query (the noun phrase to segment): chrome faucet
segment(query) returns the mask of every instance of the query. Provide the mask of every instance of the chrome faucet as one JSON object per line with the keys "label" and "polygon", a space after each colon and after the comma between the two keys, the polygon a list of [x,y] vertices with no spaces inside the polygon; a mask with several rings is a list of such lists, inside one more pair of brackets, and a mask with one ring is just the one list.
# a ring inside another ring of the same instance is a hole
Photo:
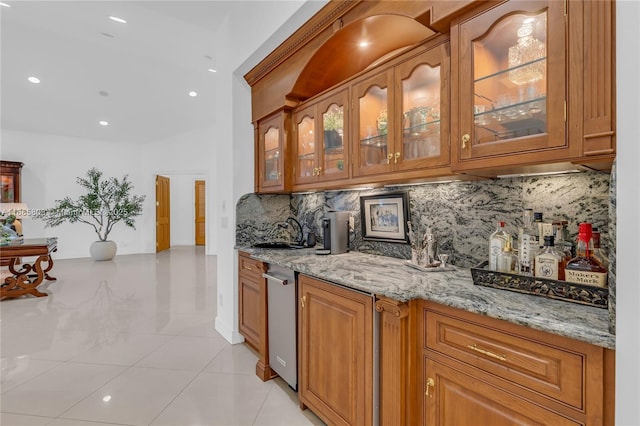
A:
{"label": "chrome faucet", "polygon": [[[293,217],[288,217],[285,221],[286,224],[290,227],[292,223],[296,225],[298,229],[298,237],[294,242],[294,244],[299,245],[303,245],[304,241],[304,234],[303,229],[301,225],[298,220]],[[289,234],[291,239],[291,231],[289,228]]]}

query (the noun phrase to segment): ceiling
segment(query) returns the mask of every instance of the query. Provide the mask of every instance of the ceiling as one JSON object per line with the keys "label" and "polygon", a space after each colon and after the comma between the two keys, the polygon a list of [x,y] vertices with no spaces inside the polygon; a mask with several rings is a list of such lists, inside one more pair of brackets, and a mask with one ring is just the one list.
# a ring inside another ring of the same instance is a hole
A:
{"label": "ceiling", "polygon": [[[129,143],[143,143],[162,139],[213,125],[217,81],[221,75],[207,70],[228,67],[219,46],[226,41],[217,39],[219,26],[228,22],[240,22],[250,14],[257,17],[275,2],[262,1],[32,1],[0,0],[12,7],[0,7],[1,53],[1,107],[2,129]],[[278,2],[291,16],[304,0]],[[126,24],[111,21],[109,15],[127,19]],[[34,75],[42,81],[35,85],[26,79]],[[99,120],[109,121],[109,126],[100,126]],[[197,97],[188,96],[189,91],[197,91]]]}

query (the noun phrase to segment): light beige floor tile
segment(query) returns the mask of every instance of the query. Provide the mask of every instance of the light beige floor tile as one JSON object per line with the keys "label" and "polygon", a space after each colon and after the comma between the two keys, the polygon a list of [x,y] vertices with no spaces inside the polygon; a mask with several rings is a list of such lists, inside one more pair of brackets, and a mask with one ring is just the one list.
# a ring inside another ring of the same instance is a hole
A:
{"label": "light beige floor tile", "polygon": [[148,425],[179,393],[195,376],[195,372],[132,367],[113,380],[108,383],[61,415],[61,417],[70,419],[141,425]]}
{"label": "light beige floor tile", "polygon": [[65,363],[23,384],[16,387],[2,395],[2,412],[56,417],[124,371],[124,367],[88,364]]}
{"label": "light beige floor tile", "polygon": [[245,425],[251,425],[255,419],[273,383],[269,382],[263,382],[255,376],[217,373],[201,373],[162,413],[152,424],[168,426],[183,425],[232,425],[236,426]]}
{"label": "light beige floor tile", "polygon": [[209,364],[214,357],[229,344],[223,338],[176,336],[136,364],[135,366],[184,370],[199,371]]}
{"label": "light beige floor tile", "polygon": [[84,420],[74,420],[62,418],[59,418],[46,425],[48,426],[123,426],[123,424],[108,423],[100,422],[92,422]]}
{"label": "light beige floor tile", "polygon": [[277,378],[273,380],[275,385],[270,391],[253,425],[260,426],[292,426],[315,425],[326,425],[315,414],[308,409],[304,410],[300,410],[296,392],[292,390],[284,380]]}
{"label": "light beige floor tile", "polygon": [[206,372],[215,372],[241,374],[255,375],[255,366],[258,358],[254,352],[253,352],[243,344],[237,344],[235,345],[227,345],[213,360],[205,369]]}
{"label": "light beige floor tile", "polygon": [[132,366],[145,357],[166,343],[171,340],[171,336],[144,334],[119,333],[111,335],[104,335],[104,339],[96,340],[92,346],[71,359],[72,362],[78,362],[117,365]]}
{"label": "light beige floor tile", "polygon": [[7,426],[44,426],[49,424],[54,419],[50,417],[42,417],[25,415],[8,413],[0,413],[0,425]]}
{"label": "light beige floor tile", "polygon": [[54,361],[38,360],[32,359],[28,356],[23,356],[14,358],[2,358],[1,362],[2,372],[0,386],[1,392],[4,393],[61,364],[60,362]]}

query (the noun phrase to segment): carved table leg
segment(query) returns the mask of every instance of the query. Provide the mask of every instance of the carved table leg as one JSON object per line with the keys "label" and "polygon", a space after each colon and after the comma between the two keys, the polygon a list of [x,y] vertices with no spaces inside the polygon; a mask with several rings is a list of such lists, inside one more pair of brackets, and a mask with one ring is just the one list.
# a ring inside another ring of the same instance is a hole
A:
{"label": "carved table leg", "polygon": [[[37,290],[36,287],[41,284],[45,276],[45,271],[43,271],[41,263],[46,260],[49,262],[46,271],[51,270],[52,262],[49,255],[38,256],[33,265],[25,265],[17,272],[14,267],[16,258],[12,259],[8,269],[15,275],[6,278],[0,289],[0,299],[19,297],[26,294],[30,294],[40,298],[48,295]],[[36,274],[27,274],[35,270]]]}

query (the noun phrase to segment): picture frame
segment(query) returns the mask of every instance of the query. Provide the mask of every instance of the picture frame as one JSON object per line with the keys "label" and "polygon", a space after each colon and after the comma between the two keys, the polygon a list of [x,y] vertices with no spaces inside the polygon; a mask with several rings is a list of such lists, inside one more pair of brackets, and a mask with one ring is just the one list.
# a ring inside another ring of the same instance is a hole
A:
{"label": "picture frame", "polygon": [[361,196],[360,201],[361,214],[362,234],[364,240],[389,242],[396,243],[409,243],[407,224],[409,220],[408,207],[408,194],[405,192],[395,192],[391,193],[382,193],[373,195]]}

